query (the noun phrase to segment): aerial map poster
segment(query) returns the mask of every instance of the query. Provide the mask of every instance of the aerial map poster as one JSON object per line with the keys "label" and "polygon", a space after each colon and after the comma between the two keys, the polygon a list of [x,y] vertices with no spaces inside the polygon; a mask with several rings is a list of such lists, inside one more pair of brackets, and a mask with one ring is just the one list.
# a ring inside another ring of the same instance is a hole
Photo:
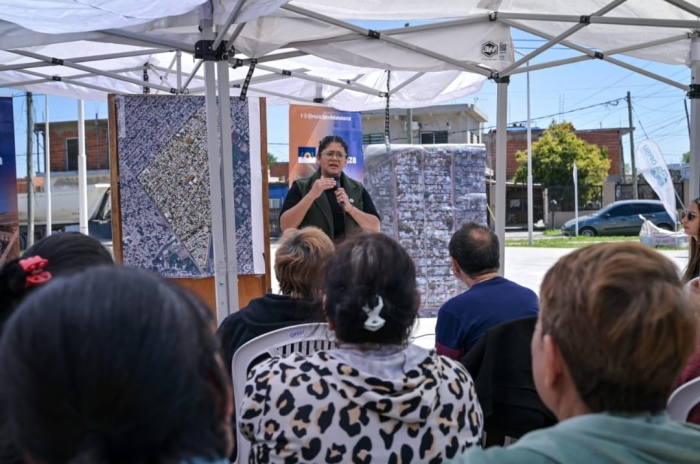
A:
{"label": "aerial map poster", "polygon": [[[148,269],[170,278],[201,278],[214,276],[209,173],[208,162],[205,97],[195,96],[166,96],[122,95],[115,98],[116,106],[123,263],[128,266]],[[262,204],[262,175],[260,155],[260,101],[252,98],[245,101],[232,97],[231,102],[234,184],[238,274],[265,274]]]}
{"label": "aerial map poster", "polygon": [[484,145],[439,144],[435,145],[393,145],[388,153],[384,145],[370,145],[365,148],[365,168],[364,183],[381,217],[381,231],[395,238],[407,251],[417,265],[417,281],[421,295],[421,308],[419,315],[423,317],[435,317],[440,306],[450,298],[462,291],[453,275],[449,257],[448,244],[452,235],[464,222],[471,221],[486,224],[487,204],[485,174],[485,161],[486,153]]}
{"label": "aerial map poster", "polygon": [[0,267],[5,261],[19,257],[19,242],[18,213],[16,158],[14,136],[13,109],[13,97],[0,97]]}

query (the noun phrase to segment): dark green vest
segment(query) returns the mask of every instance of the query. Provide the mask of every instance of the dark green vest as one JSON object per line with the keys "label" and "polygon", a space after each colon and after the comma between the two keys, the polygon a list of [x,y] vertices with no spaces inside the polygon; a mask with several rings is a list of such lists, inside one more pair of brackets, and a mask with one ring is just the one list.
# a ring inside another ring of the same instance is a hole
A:
{"label": "dark green vest", "polygon": [[[333,240],[335,239],[334,232],[332,211],[328,200],[325,194],[321,194],[312,204],[299,227],[314,226],[322,230]],[[362,211],[364,211],[363,207],[362,196],[364,188],[362,184],[341,173],[341,184],[349,198],[352,205]],[[300,179],[295,182],[300,190],[303,197],[312,189],[314,182],[320,178],[321,173],[319,168],[313,175]],[[350,236],[362,230],[350,214],[345,214],[345,237]]]}

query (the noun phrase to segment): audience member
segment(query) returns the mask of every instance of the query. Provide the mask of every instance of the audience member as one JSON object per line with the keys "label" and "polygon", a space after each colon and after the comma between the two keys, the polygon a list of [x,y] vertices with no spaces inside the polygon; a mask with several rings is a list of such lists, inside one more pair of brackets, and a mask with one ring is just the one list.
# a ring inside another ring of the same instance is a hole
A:
{"label": "audience member", "polygon": [[688,282],[694,278],[700,276],[700,210],[699,206],[700,202],[700,198],[695,198],[688,206],[687,210],[681,213],[681,219],[685,234],[689,236],[690,257],[687,267],[684,272],[683,281]]}
{"label": "audience member", "polygon": [[108,250],[96,239],[77,232],[53,234],[38,241],[24,252],[23,257],[6,262],[0,269],[0,326],[10,315],[13,310],[29,292],[46,282],[53,276],[66,276],[92,266],[113,264],[113,260]]}
{"label": "audience member", "polygon": [[225,462],[231,447],[229,415],[232,409],[231,393],[213,329],[214,321],[207,307],[184,290],[142,271],[117,267],[101,267],[53,282],[28,297],[9,320],[0,348],[0,373],[10,421],[18,444],[30,463],[188,463]]}
{"label": "audience member", "polygon": [[478,443],[482,432],[482,415],[469,374],[458,363],[407,342],[420,304],[414,265],[407,253],[398,243],[381,234],[366,234],[343,244],[331,259],[326,270],[324,308],[330,328],[335,331],[338,348],[305,357],[297,354],[284,358],[274,358],[256,366],[249,375],[238,423],[244,436],[252,443],[251,458],[256,462],[370,462],[441,462]]}
{"label": "audience member", "polygon": [[556,426],[529,433],[509,447],[470,450],[455,462],[472,464],[491,463],[526,463],[607,464],[628,462],[661,463],[700,463],[700,426],[671,421],[664,411],[675,380],[695,346],[694,308],[683,290],[675,265],[652,249],[637,243],[602,243],[577,250],[563,257],[547,272],[541,288],[541,311],[531,345],[535,385],[542,399],[561,422]]}
{"label": "audience member", "polygon": [[[695,352],[688,361],[684,367],[675,385],[676,388],[700,376],[700,320],[696,319],[696,328],[699,334]],[[700,278],[696,277],[687,283],[685,288],[689,295],[696,311],[696,316],[700,311]],[[700,404],[691,409],[686,421],[700,425]]]}
{"label": "audience member", "polygon": [[233,355],[243,344],[263,334],[289,326],[304,323],[325,321],[320,301],[323,291],[323,265],[334,250],[334,246],[329,237],[319,229],[312,227],[302,229],[289,229],[283,233],[275,257],[275,273],[280,285],[281,295],[270,294],[254,299],[245,307],[227,317],[222,323],[217,332],[223,349],[226,368],[230,372]]}
{"label": "audience member", "polygon": [[[49,236],[38,241],[25,252],[22,258],[9,261],[0,268],[0,334],[2,334],[6,320],[26,296],[55,277],[67,276],[89,267],[114,264],[111,255],[98,240],[80,233],[61,233]],[[18,464],[24,461],[12,438],[6,419],[5,406],[0,399],[0,464]]]}
{"label": "audience member", "polygon": [[447,301],[439,310],[436,327],[436,348],[438,353],[459,360],[489,328],[511,320],[538,314],[539,308],[537,296],[533,291],[499,276],[500,255],[498,238],[489,228],[473,222],[465,223],[452,237],[449,246],[452,266],[455,276],[466,285],[467,291]]}

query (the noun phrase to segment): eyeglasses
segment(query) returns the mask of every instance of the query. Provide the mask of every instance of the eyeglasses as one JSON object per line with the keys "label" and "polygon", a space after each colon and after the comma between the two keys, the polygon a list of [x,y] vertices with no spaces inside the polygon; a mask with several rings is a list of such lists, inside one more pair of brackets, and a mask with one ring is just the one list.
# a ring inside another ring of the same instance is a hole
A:
{"label": "eyeglasses", "polygon": [[322,153],[322,155],[325,159],[329,159],[336,158],[340,160],[341,160],[345,159],[347,155],[343,152],[335,151],[326,151]]}
{"label": "eyeglasses", "polygon": [[682,212],[681,213],[681,219],[685,219],[687,216],[687,218],[689,222],[693,221],[697,216],[698,218],[698,214],[694,213],[690,211],[684,211]]}

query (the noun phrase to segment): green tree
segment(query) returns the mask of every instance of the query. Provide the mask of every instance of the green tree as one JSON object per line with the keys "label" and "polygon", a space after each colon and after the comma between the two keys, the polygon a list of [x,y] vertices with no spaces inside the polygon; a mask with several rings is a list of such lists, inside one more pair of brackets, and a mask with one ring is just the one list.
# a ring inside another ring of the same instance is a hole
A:
{"label": "green tree", "polygon": [[[568,122],[557,124],[553,122],[537,141],[532,143],[532,165],[533,181],[546,187],[571,185],[573,165],[576,164],[578,173],[578,182],[580,186],[586,186],[601,185],[607,177],[610,166],[608,150],[589,143],[577,137],[573,130],[572,124]],[[518,151],[515,156],[519,166],[515,176],[515,182],[527,182],[527,151]]]}
{"label": "green tree", "polygon": [[268,153],[267,161],[268,165],[274,164],[279,162],[277,157],[273,154],[272,153]]}
{"label": "green tree", "polygon": [[[598,201],[594,196],[600,194],[600,189],[589,188],[595,186],[600,186],[606,178],[610,167],[610,163],[608,150],[589,143],[577,137],[573,130],[573,125],[568,122],[558,123],[553,122],[536,142],[532,143],[532,167],[533,181],[548,188],[558,186],[573,186],[572,174],[574,162],[577,167],[579,191],[579,202]],[[525,183],[527,179],[527,151],[518,151],[515,156],[519,166],[514,179],[516,183]],[[559,198],[559,203],[569,203],[573,198],[573,188],[567,188],[557,194],[550,189],[550,198]]]}
{"label": "green tree", "polygon": [[690,151],[686,152],[682,155],[682,162],[685,163],[689,163],[690,161]]}

